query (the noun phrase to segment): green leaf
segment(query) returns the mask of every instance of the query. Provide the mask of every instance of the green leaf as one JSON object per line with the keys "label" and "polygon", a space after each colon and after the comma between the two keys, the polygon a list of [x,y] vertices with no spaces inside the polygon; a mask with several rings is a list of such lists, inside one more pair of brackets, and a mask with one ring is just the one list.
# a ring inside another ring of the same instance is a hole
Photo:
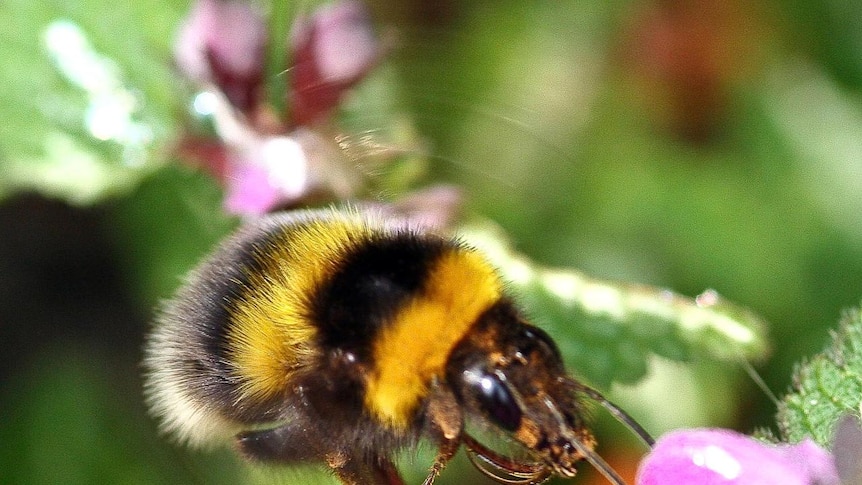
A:
{"label": "green leaf", "polygon": [[862,401],[862,311],[857,309],[845,315],[839,325],[839,329],[832,333],[832,341],[824,351],[796,367],[793,377],[793,390],[783,398],[779,405],[777,420],[783,441],[797,442],[809,436],[826,448],[830,446],[834,426],[840,417],[848,413],[859,415]]}
{"label": "green leaf", "polygon": [[0,55],[8,67],[0,72],[0,116],[4,121],[0,126],[0,196],[22,191],[33,191],[77,204],[91,204],[107,196],[130,189],[164,160],[164,151],[175,128],[178,109],[178,84],[171,67],[170,48],[175,24],[185,3],[162,0],[146,0],[129,4],[117,4],[103,0],[30,2],[22,0],[9,0],[0,11]]}
{"label": "green leaf", "polygon": [[484,223],[460,231],[465,239],[486,252],[499,267],[533,320],[555,337],[568,366],[595,385],[606,387],[613,382],[633,384],[646,375],[650,356],[659,356],[676,361],[686,361],[694,356],[721,361],[759,360],[768,353],[764,322],[751,312],[724,300],[714,291],[708,290],[696,298],[689,298],[662,288],[599,280],[572,269],[553,269],[542,267],[511,250],[496,226]]}

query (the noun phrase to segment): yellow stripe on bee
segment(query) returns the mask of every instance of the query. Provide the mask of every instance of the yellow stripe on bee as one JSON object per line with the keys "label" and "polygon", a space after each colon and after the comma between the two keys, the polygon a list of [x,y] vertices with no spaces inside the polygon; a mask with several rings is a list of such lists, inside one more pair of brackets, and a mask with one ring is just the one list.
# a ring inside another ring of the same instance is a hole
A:
{"label": "yellow stripe on bee", "polygon": [[312,357],[317,349],[314,344],[317,328],[310,320],[310,296],[317,286],[337,270],[335,265],[346,251],[366,241],[371,234],[371,229],[359,219],[336,215],[331,218],[301,223],[294,227],[284,228],[282,236],[272,239],[272,247],[259,248],[258,262],[264,270],[248,274],[248,286],[231,314],[232,322],[228,336],[231,362],[241,382],[240,388],[243,397],[256,399],[272,397],[283,391],[290,381],[294,370]]}
{"label": "yellow stripe on bee", "polygon": [[501,297],[501,286],[496,271],[479,254],[470,250],[458,249],[445,253],[431,271],[422,293],[409,302],[374,342],[374,369],[366,388],[366,406],[373,411],[380,421],[394,428],[403,429],[410,425],[410,420],[420,401],[428,393],[428,386],[433,377],[443,375],[448,357],[454,346],[461,340],[481,314]]}

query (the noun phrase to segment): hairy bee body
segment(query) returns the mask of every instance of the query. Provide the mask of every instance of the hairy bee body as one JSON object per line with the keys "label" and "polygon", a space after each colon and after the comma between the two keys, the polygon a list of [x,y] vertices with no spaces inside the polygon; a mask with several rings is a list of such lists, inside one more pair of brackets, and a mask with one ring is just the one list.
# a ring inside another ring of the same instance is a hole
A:
{"label": "hairy bee body", "polygon": [[[537,483],[551,474],[575,475],[575,463],[590,454],[595,441],[582,424],[576,393],[584,388],[566,376],[556,347],[543,331],[527,324],[506,294],[496,271],[477,251],[452,239],[389,222],[355,211],[323,210],[271,215],[242,228],[193,271],[175,297],[165,305],[145,346],[145,388],[152,413],[160,419],[162,429],[183,441],[201,445],[234,440],[241,453],[252,459],[285,463],[321,462],[347,484],[402,483],[391,461],[393,452],[428,437],[441,451],[426,481],[429,485],[462,443],[503,471],[523,470]],[[538,464],[528,466],[497,457],[464,433],[464,421],[474,419],[499,427],[538,459]]]}

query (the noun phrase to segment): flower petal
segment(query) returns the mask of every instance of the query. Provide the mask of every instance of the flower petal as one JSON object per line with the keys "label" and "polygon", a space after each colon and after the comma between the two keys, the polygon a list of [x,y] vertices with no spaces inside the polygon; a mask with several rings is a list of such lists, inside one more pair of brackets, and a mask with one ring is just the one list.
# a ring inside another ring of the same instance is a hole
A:
{"label": "flower petal", "polygon": [[293,138],[286,136],[273,136],[261,138],[241,156],[231,157],[227,177],[227,194],[224,206],[229,212],[244,215],[261,215],[282,205],[294,202],[306,195],[309,188],[308,162],[303,147]]}
{"label": "flower petal", "polygon": [[260,215],[266,213],[278,203],[280,196],[278,188],[271,184],[266,167],[253,163],[233,163],[229,168],[226,188],[227,192],[224,204],[226,210],[231,213],[241,215]]}
{"label": "flower petal", "polygon": [[337,106],[344,92],[360,81],[375,65],[379,56],[379,46],[372,28],[370,17],[363,3],[356,1],[344,1],[319,8],[310,18],[300,18],[294,27],[291,40],[294,65],[291,69],[291,114],[295,125],[300,126],[312,124],[326,118]]}
{"label": "flower petal", "polygon": [[843,484],[848,485],[852,484],[857,485],[862,484],[862,429],[859,418],[848,414],[840,419],[836,426],[833,448],[833,453],[835,457],[835,465]]}
{"label": "flower petal", "polygon": [[252,110],[258,104],[263,76],[267,36],[266,25],[261,14],[247,2],[236,0],[198,0],[181,28],[175,46],[175,55],[178,65],[191,80],[201,83],[213,82],[223,91],[233,105],[244,112]]}
{"label": "flower petal", "polygon": [[637,483],[641,485],[675,484],[726,485],[835,485],[839,483],[832,456],[827,452],[809,440],[796,445],[768,445],[741,434],[729,430],[711,429],[696,429],[671,432],[661,438],[639,468]]}

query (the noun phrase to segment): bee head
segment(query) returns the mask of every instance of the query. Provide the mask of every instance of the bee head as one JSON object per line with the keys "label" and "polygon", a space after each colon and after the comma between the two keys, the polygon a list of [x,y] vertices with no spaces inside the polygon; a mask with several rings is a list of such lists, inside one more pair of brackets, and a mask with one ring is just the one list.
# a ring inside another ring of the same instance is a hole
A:
{"label": "bee head", "polygon": [[555,344],[545,332],[524,322],[512,306],[502,301],[486,312],[468,337],[453,353],[447,369],[447,380],[469,416],[503,430],[556,474],[563,476],[575,476],[575,465],[591,452],[596,442],[583,422],[577,396],[580,385],[566,375],[560,354]]}

